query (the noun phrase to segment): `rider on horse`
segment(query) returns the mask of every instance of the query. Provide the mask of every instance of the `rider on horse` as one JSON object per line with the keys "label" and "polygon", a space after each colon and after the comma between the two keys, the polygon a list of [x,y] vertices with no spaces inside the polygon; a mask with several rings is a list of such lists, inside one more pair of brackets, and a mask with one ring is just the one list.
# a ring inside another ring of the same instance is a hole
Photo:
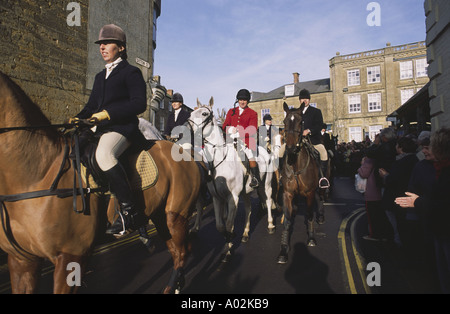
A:
{"label": "rider on horse", "polygon": [[257,188],[260,184],[260,177],[258,165],[256,161],[257,141],[256,137],[257,135],[258,121],[257,123],[258,117],[255,111],[248,107],[249,102],[251,97],[250,92],[246,89],[240,89],[236,97],[237,98],[236,102],[239,106],[229,110],[226,116],[225,122],[223,124],[222,128],[231,138],[235,139],[239,137],[244,140],[245,146],[243,149],[249,161],[251,174],[251,180],[250,187]]}
{"label": "rider on horse", "polygon": [[309,90],[304,89],[300,92],[299,99],[301,105],[299,109],[302,109],[302,128],[304,137],[309,136],[311,143],[314,147],[320,154],[320,166],[321,170],[319,174],[319,188],[328,188],[330,185],[328,180],[326,176],[328,165],[328,157],[326,149],[322,142],[322,136],[321,132],[323,124],[323,118],[321,110],[317,108],[310,106],[310,100],[311,98]]}
{"label": "rider on horse", "polygon": [[82,111],[69,121],[74,122],[80,119],[89,119],[97,124],[95,132],[100,136],[95,155],[96,162],[105,175],[109,182],[111,192],[117,197],[120,208],[120,216],[106,232],[110,234],[117,234],[129,228],[136,229],[145,225],[145,216],[142,209],[136,203],[125,171],[118,159],[133,143],[142,139],[142,134],[139,130],[137,116],[147,109],[146,85],[140,70],[127,62],[126,45],[126,35],[120,27],[110,24],[103,27],[100,31],[99,38],[95,43],[100,45],[100,52],[106,64],[105,69],[96,75],[91,95],[88,102]]}

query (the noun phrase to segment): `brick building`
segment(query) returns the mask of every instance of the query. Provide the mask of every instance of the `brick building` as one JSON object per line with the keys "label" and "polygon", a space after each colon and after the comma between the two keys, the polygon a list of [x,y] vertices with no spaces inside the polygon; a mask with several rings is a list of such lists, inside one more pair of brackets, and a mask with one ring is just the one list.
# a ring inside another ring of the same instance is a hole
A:
{"label": "brick building", "polygon": [[425,41],[397,46],[387,44],[385,48],[346,55],[337,54],[329,60],[330,78],[318,80],[301,82],[298,74],[294,72],[294,82],[280,87],[268,93],[253,92],[250,107],[257,111],[261,119],[264,114],[269,113],[273,116],[275,124],[282,126],[282,121],[284,117],[282,106],[284,101],[290,106],[299,107],[298,96],[301,89],[306,88],[311,92],[311,104],[322,110],[324,121],[333,135],[338,135],[339,141],[347,142],[352,140],[361,141],[367,134],[373,139],[380,129],[392,125],[386,118],[428,83],[426,50]]}
{"label": "brick building", "polygon": [[27,94],[40,107],[53,123],[60,123],[79,112],[88,99],[95,74],[103,69],[104,63],[99,53],[98,45],[94,44],[102,25],[113,23],[122,27],[127,35],[128,62],[140,68],[148,85],[148,110],[143,116],[150,120],[154,119],[154,110],[152,103],[153,57],[156,46],[156,22],[161,12],[161,0],[134,0],[131,6],[128,1],[114,0],[96,0],[62,1],[24,0],[20,1],[2,0],[0,4],[0,70],[9,76],[24,89]]}

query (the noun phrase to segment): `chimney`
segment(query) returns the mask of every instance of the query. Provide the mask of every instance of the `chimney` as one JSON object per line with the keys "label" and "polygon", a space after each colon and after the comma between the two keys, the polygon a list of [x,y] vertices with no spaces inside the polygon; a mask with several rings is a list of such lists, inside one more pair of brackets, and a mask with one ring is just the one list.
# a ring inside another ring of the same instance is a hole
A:
{"label": "chimney", "polygon": [[168,95],[171,99],[173,95],[173,90],[172,89],[168,89],[167,92],[167,97]]}
{"label": "chimney", "polygon": [[300,74],[296,72],[294,74],[293,72],[294,80],[294,84],[299,83],[299,76]]}

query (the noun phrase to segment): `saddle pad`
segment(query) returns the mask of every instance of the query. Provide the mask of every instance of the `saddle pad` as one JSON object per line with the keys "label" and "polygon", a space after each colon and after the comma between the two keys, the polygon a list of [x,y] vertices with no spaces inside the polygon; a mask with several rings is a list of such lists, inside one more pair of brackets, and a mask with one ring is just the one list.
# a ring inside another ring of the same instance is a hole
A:
{"label": "saddle pad", "polygon": [[[143,151],[139,154],[133,154],[128,157],[129,164],[127,169],[132,169],[127,171],[131,187],[134,190],[141,190],[143,191],[155,185],[158,179],[159,172],[154,160],[148,151]],[[89,186],[92,188],[98,188],[98,185],[95,181],[92,175],[89,175]],[[86,168],[81,164],[81,175],[84,182],[86,183]]]}

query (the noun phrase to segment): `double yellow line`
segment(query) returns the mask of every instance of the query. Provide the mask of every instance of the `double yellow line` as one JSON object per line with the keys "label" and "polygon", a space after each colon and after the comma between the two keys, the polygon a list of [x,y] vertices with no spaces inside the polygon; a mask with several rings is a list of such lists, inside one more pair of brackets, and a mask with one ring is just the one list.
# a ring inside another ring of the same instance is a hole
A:
{"label": "double yellow line", "polygon": [[[366,281],[365,268],[366,263],[364,259],[358,252],[354,241],[355,235],[354,229],[355,227],[355,223],[365,212],[365,208],[360,208],[351,213],[351,214],[342,221],[338,235],[338,241],[344,264],[347,280],[349,285],[350,293],[353,294],[358,294],[356,287],[356,282],[351,269],[349,257],[350,253],[347,248],[348,245],[350,245],[358,270],[364,289],[366,294],[371,294],[371,290],[368,286]],[[346,237],[348,224],[350,223],[350,237],[351,241],[348,244]]]}

